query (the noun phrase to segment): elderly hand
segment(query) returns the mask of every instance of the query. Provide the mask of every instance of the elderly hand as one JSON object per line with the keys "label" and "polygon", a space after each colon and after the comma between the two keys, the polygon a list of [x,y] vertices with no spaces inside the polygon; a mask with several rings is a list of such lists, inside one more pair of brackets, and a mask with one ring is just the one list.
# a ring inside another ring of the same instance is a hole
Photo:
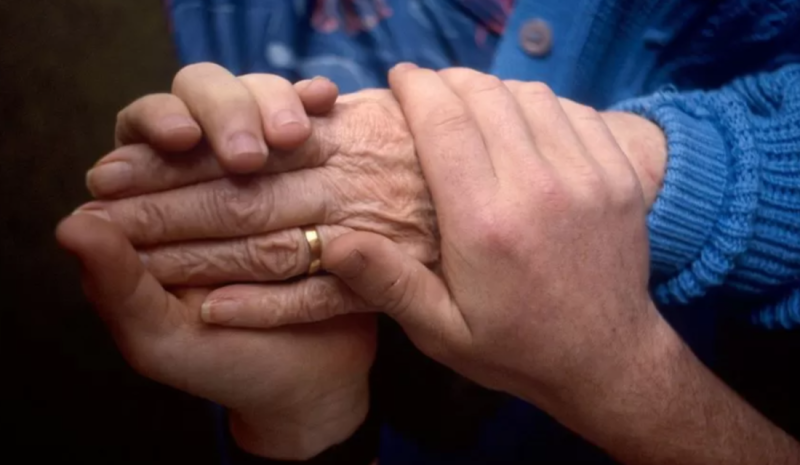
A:
{"label": "elderly hand", "polygon": [[[241,447],[254,454],[281,459],[301,460],[310,458],[330,446],[348,438],[363,421],[369,406],[368,374],[376,351],[374,317],[342,317],[317,324],[259,332],[211,327],[200,321],[200,307],[211,288],[185,287],[168,293],[153,275],[146,271],[130,242],[115,225],[88,215],[73,215],[60,225],[57,234],[61,245],[82,260],[86,293],[110,328],[123,355],[142,375],[229,407],[231,432]],[[217,103],[208,98],[215,95],[197,91],[198,97],[187,104],[173,96],[157,95],[140,99],[120,114],[117,135],[119,145],[146,141],[166,151],[180,151],[198,144],[202,127],[216,127],[207,137],[212,141],[225,139],[224,133],[253,132],[263,139],[260,117],[255,121],[242,117],[240,106],[229,107],[238,87],[229,84],[223,91],[226,97]],[[264,132],[270,144],[291,147],[304,143],[311,131],[305,111],[323,113],[331,108],[338,90],[326,79],[292,85],[275,76],[260,75],[243,77],[240,82],[270,90],[270,100],[254,114],[264,116]],[[97,176],[90,174],[89,183],[93,190],[125,196],[142,186],[120,176],[119,164],[133,173],[122,157],[114,159],[133,147],[125,147],[96,167]],[[205,86],[213,83],[212,75],[227,75],[214,65],[190,67],[179,75],[175,86],[194,84],[184,77],[198,71]],[[289,110],[306,121],[298,126],[272,128],[273,115]],[[224,151],[221,163],[246,164],[248,160]],[[187,106],[199,115],[199,125],[187,113]],[[166,178],[151,177],[148,181],[160,182]]]}
{"label": "elderly hand", "polygon": [[[413,141],[394,97],[388,91],[366,91],[340,98],[329,116],[313,119],[310,138],[293,152],[272,153],[262,174],[248,177],[228,177],[209,149],[201,145],[191,154],[166,156],[147,145],[131,145],[120,148],[100,161],[88,176],[94,194],[111,199],[121,191],[102,189],[106,185],[104,167],[111,163],[124,163],[129,169],[128,181],[123,193],[130,198],[86,204],[81,210],[105,216],[120,226],[137,248],[155,278],[165,285],[198,286],[238,282],[254,283],[284,280],[305,274],[309,267],[309,251],[300,227],[315,224],[324,244],[344,233],[357,230],[379,233],[403,245],[407,253],[426,263],[436,263],[438,256],[434,211],[415,156]],[[243,326],[270,326],[273,317],[280,318],[281,308],[324,319],[334,314],[356,312],[362,304],[332,277],[315,277],[282,285],[237,284],[212,291],[204,317],[208,321]],[[139,133],[151,134],[158,119],[150,116],[159,113],[163,98],[146,98],[127,110],[120,124],[140,127]],[[241,85],[233,76],[205,87],[204,72],[199,74],[193,99],[216,102],[235,113],[235,104],[221,90]],[[198,119],[209,139],[225,131],[221,125],[235,117],[213,119],[204,115],[219,113],[215,105],[186,102],[185,107],[200,108],[189,115],[176,104],[171,112]],[[255,102],[268,102],[280,91],[264,82],[257,84],[258,77],[249,77],[249,92]],[[184,86],[193,81],[191,70],[182,72]],[[224,307],[234,297],[237,308]]]}

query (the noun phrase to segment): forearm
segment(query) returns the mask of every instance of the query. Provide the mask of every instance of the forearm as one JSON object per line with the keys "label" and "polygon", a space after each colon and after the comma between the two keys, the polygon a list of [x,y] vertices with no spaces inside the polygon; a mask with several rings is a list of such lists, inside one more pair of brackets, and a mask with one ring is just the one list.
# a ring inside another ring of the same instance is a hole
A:
{"label": "forearm", "polygon": [[800,444],[767,420],[704,367],[663,319],[659,327],[654,329],[652,337],[643,338],[646,344],[613,380],[605,385],[579,388],[571,397],[574,402],[552,412],[567,425],[623,462],[629,464],[678,464],[682,465],[739,464],[800,464]]}

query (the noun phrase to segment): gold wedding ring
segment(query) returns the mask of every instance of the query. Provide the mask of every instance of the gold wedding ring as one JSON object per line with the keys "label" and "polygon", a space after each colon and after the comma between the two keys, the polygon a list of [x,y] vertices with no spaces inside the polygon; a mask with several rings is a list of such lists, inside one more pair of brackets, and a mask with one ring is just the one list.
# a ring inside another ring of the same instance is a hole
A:
{"label": "gold wedding ring", "polygon": [[312,226],[308,226],[301,229],[308,245],[309,251],[309,265],[307,275],[310,276],[317,274],[321,267],[322,243],[316,227]]}

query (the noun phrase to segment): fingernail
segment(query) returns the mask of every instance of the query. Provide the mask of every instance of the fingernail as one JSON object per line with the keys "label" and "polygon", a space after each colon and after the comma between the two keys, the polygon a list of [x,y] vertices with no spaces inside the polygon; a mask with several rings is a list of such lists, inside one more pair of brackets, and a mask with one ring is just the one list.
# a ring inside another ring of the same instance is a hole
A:
{"label": "fingernail", "polygon": [[415,64],[410,62],[403,62],[394,66],[393,71],[406,71],[416,69],[420,68]]}
{"label": "fingernail", "polygon": [[312,79],[310,83],[305,90],[313,89],[311,88],[317,87],[334,85],[335,86],[336,84],[328,78],[323,76],[317,76]]}
{"label": "fingernail", "polygon": [[86,176],[86,186],[94,196],[115,194],[130,188],[133,181],[133,170],[129,163],[121,161],[117,161],[99,165],[89,170]]}
{"label": "fingernail", "polygon": [[234,318],[236,313],[238,310],[235,302],[223,300],[221,301],[215,301],[211,300],[203,303],[201,307],[201,317],[203,321],[207,323],[222,324],[230,322]]}
{"label": "fingernail", "polygon": [[102,219],[106,221],[111,221],[110,215],[103,209],[91,208],[87,208],[81,207],[73,212],[72,215],[84,214],[88,215],[92,215]]}
{"label": "fingernail", "polygon": [[185,116],[177,115],[171,115],[163,118],[159,123],[160,127],[166,132],[189,130],[196,130],[200,128],[195,121]]}
{"label": "fingernail", "polygon": [[245,131],[241,131],[230,137],[228,141],[228,153],[236,157],[254,154],[258,154],[266,158],[267,152],[266,144],[262,141],[260,141],[252,134]]}
{"label": "fingernail", "polygon": [[299,115],[295,112],[291,110],[286,109],[279,112],[273,116],[272,121],[274,128],[281,128],[285,126],[296,124],[303,126],[305,126],[304,119]]}

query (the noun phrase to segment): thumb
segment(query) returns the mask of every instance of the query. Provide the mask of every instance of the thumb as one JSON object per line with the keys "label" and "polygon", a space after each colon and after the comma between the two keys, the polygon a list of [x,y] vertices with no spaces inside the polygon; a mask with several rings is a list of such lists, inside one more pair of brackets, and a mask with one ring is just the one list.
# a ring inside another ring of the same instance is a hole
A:
{"label": "thumb", "polygon": [[471,336],[468,326],[442,280],[420,262],[403,253],[399,246],[383,236],[364,232],[354,232],[339,237],[326,246],[322,258],[322,267],[337,276],[369,305],[387,314],[398,322],[413,341],[420,349],[432,356],[450,351],[452,345],[468,341]]}
{"label": "thumb", "polygon": [[109,222],[89,214],[75,214],[62,221],[57,228],[56,237],[60,245],[79,259],[83,266],[84,291],[95,306],[101,317],[116,330],[123,326],[126,331],[141,330],[153,332],[166,330],[165,325],[169,320],[164,317],[170,310],[181,304],[159,284],[145,268],[131,244],[118,227]]}

